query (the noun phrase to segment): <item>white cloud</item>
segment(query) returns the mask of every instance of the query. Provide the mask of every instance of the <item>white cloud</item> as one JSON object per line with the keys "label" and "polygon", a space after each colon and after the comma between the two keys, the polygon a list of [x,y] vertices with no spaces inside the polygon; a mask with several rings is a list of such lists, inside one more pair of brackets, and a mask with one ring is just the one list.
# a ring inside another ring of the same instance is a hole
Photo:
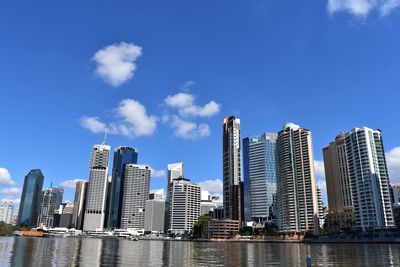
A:
{"label": "white cloud", "polygon": [[[1,202],[6,202],[4,201],[10,202],[10,201],[14,204],[15,204],[19,205],[20,203],[20,198],[3,198],[2,197]],[[15,209],[15,206],[14,207]]]}
{"label": "white cloud", "polygon": [[122,43],[110,45],[103,48],[96,52],[92,59],[97,63],[95,72],[101,77],[108,83],[114,87],[118,87],[119,86],[128,80],[132,78],[137,67],[135,62],[137,58],[142,55],[142,48],[136,45],[130,43],[120,42]]}
{"label": "white cloud", "polygon": [[5,186],[14,186],[16,184],[11,178],[11,176],[8,170],[5,168],[0,167],[0,185]]}
{"label": "white cloud", "polygon": [[321,190],[322,199],[325,205],[327,205],[327,193],[325,176],[324,163],[323,161],[319,160],[314,160],[314,166],[316,178],[316,183],[317,185]]}
{"label": "white cloud", "polygon": [[369,15],[373,11],[378,11],[382,17],[387,15],[400,6],[400,0],[328,0],[327,9],[330,14],[338,12],[346,12],[356,17],[365,17]]}
{"label": "white cloud", "polygon": [[223,181],[220,179],[216,179],[212,180],[207,180],[200,182],[196,183],[199,185],[200,185],[202,190],[206,190],[207,191],[212,195],[222,195],[223,187]]}
{"label": "white cloud", "polygon": [[100,133],[105,132],[106,128],[107,128],[106,124],[100,121],[98,117],[93,117],[83,116],[80,120],[80,125],[84,128],[88,129],[89,130],[93,133]]}
{"label": "white cloud", "polygon": [[164,170],[157,170],[153,168],[151,168],[151,177],[157,178],[160,177],[166,177],[166,171]]}
{"label": "white cloud", "polygon": [[210,117],[218,113],[221,105],[215,102],[216,101],[211,101],[203,106],[195,105],[195,96],[188,93],[178,93],[167,97],[164,101],[167,106],[178,109],[179,115],[186,117],[190,116],[197,117]]}
{"label": "white cloud", "polygon": [[150,136],[155,132],[157,125],[158,120],[156,116],[148,115],[145,106],[139,102],[135,100],[131,99],[125,99],[120,102],[118,107],[114,110],[119,120],[111,123],[107,126],[107,124],[103,123],[100,119],[96,117],[92,117],[84,116],[80,119],[80,123],[82,127],[89,129],[93,133],[99,133],[104,132],[107,127],[110,134],[116,134],[125,136],[129,137]]}
{"label": "white cloud", "polygon": [[314,160],[314,167],[316,176],[320,178],[325,178],[324,162],[319,160]]}
{"label": "white cloud", "polygon": [[22,188],[13,187],[8,188],[0,189],[0,194],[9,195],[11,195],[20,194],[22,190],[20,189]]}
{"label": "white cloud", "polygon": [[210,130],[208,125],[204,123],[200,123],[199,126],[197,123],[183,120],[177,116],[175,114],[172,118],[171,126],[174,130],[174,134],[179,137],[181,137],[185,139],[189,139],[194,140],[209,136],[210,134]]}
{"label": "white cloud", "polygon": [[76,183],[79,181],[85,181],[85,182],[88,180],[80,179],[70,179],[72,180],[67,180],[60,183],[61,187],[65,188],[66,189],[75,189],[76,187]]}
{"label": "white cloud", "polygon": [[400,183],[400,147],[396,147],[386,153],[386,158],[388,170],[390,181],[392,184],[396,183]]}

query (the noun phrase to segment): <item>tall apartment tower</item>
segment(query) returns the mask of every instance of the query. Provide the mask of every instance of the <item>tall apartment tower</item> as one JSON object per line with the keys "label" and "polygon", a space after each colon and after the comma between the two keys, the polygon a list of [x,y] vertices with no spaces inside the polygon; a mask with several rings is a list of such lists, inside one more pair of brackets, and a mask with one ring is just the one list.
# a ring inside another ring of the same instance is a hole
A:
{"label": "tall apartment tower", "polygon": [[22,192],[20,206],[18,216],[18,226],[30,226],[35,227],[37,222],[41,194],[43,186],[44,177],[40,169],[33,169],[25,176],[23,190]]}
{"label": "tall apartment tower", "polygon": [[12,223],[13,215],[13,205],[12,201],[5,201],[2,203],[0,203],[0,222],[4,222],[8,224],[10,224]]}
{"label": "tall apartment tower", "polygon": [[241,158],[240,119],[239,119],[232,116],[224,119],[223,130],[223,195],[224,217],[228,219],[243,221],[244,217],[243,200],[242,194],[243,184],[241,180]]}
{"label": "tall apartment tower", "polygon": [[319,234],[318,205],[317,190],[314,169],[314,159],[311,134],[310,131],[292,123],[287,123],[279,133],[277,138],[276,149],[277,192],[276,195],[278,214],[278,227],[280,232],[285,233],[299,233],[312,232],[315,234]]}
{"label": "tall apartment tower", "polygon": [[181,161],[180,163],[175,163],[169,164],[167,165],[168,171],[167,181],[167,185],[165,205],[164,224],[164,232],[168,231],[170,222],[170,209],[169,211],[170,205],[170,194],[171,184],[174,179],[177,179],[181,177],[184,177],[184,165]]}
{"label": "tall apartment tower", "polygon": [[110,150],[110,146],[102,144],[100,145],[94,145],[91,153],[90,162],[90,166],[89,183],[87,191],[86,205],[85,209],[83,229],[85,231],[94,231],[98,230],[102,231],[104,227],[105,213],[106,203],[106,199],[108,180],[108,166]]}
{"label": "tall apartment tower", "polygon": [[323,152],[325,172],[327,192],[328,197],[329,211],[335,213],[351,212],[353,210],[353,206],[351,194],[351,190],[347,157],[345,139],[345,134],[342,133],[337,136],[334,141],[327,146],[323,148]]}
{"label": "tall apartment tower", "polygon": [[145,216],[145,207],[149,194],[150,179],[151,173],[150,167],[146,165],[132,164],[126,164],[124,170],[125,175],[123,189],[123,197],[121,215],[121,228],[126,229],[131,228],[144,230]]}
{"label": "tall apartment tower", "polygon": [[200,186],[193,183],[188,179],[181,177],[172,181],[170,185],[170,209],[170,217],[169,215],[170,220],[169,231],[174,234],[181,235],[185,233],[185,231],[189,231],[192,229],[193,225],[198,219],[200,215],[201,191]]}
{"label": "tall apartment tower", "polygon": [[40,204],[39,215],[37,220],[37,224],[39,227],[42,223],[45,227],[49,228],[53,228],[54,226],[54,218],[55,210],[59,209],[62,202],[64,190],[61,188],[53,188],[51,185],[50,188],[46,189],[42,191]]}
{"label": "tall apartment tower", "polygon": [[78,181],[76,184],[73,213],[72,222],[72,226],[76,229],[81,230],[83,229],[83,225],[85,206],[87,190],[88,186],[88,182],[82,181]]}
{"label": "tall apartment tower", "polygon": [[273,199],[276,192],[276,167],[275,156],[277,133],[266,133],[260,136],[250,137],[243,139],[243,158],[244,180],[244,211],[246,220],[253,220],[260,223],[271,221],[274,214],[272,214],[273,207]]}
{"label": "tall apartment tower", "polygon": [[126,164],[137,164],[138,153],[136,149],[131,147],[119,147],[115,149],[114,156],[112,174],[111,187],[111,191],[108,215],[108,219],[107,228],[120,228],[121,222],[121,216],[123,193],[123,188],[125,175],[124,170]]}
{"label": "tall apartment tower", "polygon": [[356,227],[364,231],[370,229],[378,229],[394,227],[394,220],[390,194],[390,185],[385,156],[382,138],[381,131],[364,127],[362,128],[355,128],[348,133],[345,139],[352,198],[354,208]]}

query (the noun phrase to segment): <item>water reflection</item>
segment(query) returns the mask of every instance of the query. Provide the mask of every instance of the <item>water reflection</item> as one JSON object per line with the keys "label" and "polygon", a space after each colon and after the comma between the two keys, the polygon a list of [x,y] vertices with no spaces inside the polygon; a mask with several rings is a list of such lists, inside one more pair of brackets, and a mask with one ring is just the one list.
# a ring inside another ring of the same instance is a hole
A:
{"label": "water reflection", "polygon": [[217,242],[152,241],[132,241],[124,240],[84,238],[37,238],[14,237],[10,238],[0,238],[0,266],[111,266],[115,265],[124,266],[128,265],[133,266],[267,266],[305,266],[307,255],[312,256],[314,266],[327,266],[331,265],[350,266],[400,266],[400,250],[398,244],[364,244],[360,245],[340,244],[322,244],[254,243]]}

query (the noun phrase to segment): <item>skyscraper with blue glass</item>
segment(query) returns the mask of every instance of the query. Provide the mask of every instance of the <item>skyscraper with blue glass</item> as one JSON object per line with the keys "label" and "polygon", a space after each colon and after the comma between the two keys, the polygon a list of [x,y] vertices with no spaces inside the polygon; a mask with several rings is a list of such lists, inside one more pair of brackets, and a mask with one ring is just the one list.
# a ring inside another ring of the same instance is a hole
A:
{"label": "skyscraper with blue glass", "polygon": [[22,193],[18,217],[18,226],[31,226],[35,227],[37,224],[38,212],[43,185],[44,177],[40,169],[33,169],[25,176],[23,189]]}
{"label": "skyscraper with blue glass", "polygon": [[272,221],[274,215],[272,211],[273,209],[273,199],[276,192],[276,175],[275,152],[277,133],[266,133],[260,136],[249,137],[243,139],[243,158],[244,180],[244,198],[245,220],[253,220],[260,223],[268,221]]}
{"label": "skyscraper with blue glass", "polygon": [[124,179],[125,177],[124,168],[126,164],[137,164],[138,153],[136,149],[131,147],[119,147],[115,149],[114,156],[112,173],[111,192],[108,215],[108,228],[120,228],[121,224],[121,217],[122,207],[123,193]]}

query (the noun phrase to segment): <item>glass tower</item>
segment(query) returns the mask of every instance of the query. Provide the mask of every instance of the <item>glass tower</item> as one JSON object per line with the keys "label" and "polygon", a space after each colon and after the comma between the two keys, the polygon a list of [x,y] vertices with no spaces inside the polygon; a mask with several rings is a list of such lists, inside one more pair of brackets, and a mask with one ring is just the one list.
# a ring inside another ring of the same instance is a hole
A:
{"label": "glass tower", "polygon": [[33,169],[25,176],[23,189],[22,193],[18,217],[18,225],[23,226],[36,226],[38,216],[38,212],[40,201],[43,185],[44,177],[40,169]]}
{"label": "glass tower", "polygon": [[123,190],[125,175],[124,170],[126,164],[137,164],[138,153],[136,149],[131,147],[119,147],[115,149],[114,155],[112,175],[111,188],[111,193],[109,206],[108,217],[108,228],[120,228],[121,224],[122,200],[123,194]]}

